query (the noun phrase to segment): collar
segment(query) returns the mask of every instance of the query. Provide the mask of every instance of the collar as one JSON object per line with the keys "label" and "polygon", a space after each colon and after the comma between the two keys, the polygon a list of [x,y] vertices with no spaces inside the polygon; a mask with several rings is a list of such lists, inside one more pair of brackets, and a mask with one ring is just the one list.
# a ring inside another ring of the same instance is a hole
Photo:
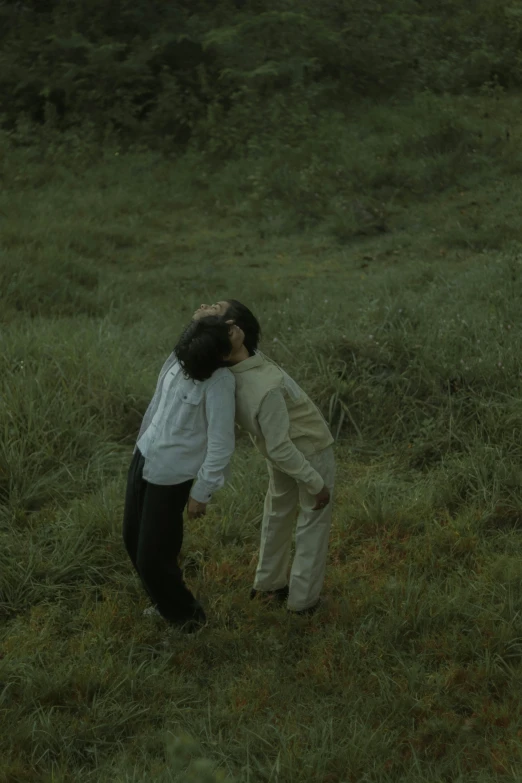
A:
{"label": "collar", "polygon": [[235,373],[239,373],[247,371],[255,367],[262,366],[264,359],[260,352],[256,352],[254,355],[242,361],[235,365],[230,366],[230,370]]}

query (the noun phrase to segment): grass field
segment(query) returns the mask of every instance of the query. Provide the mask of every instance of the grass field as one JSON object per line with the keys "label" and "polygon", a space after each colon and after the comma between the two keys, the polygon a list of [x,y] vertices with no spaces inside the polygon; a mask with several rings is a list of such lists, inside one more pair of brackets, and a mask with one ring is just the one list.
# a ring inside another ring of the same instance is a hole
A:
{"label": "grass field", "polygon": [[[522,779],[522,360],[522,241],[518,97],[487,96],[457,113],[434,112],[421,122],[422,107],[371,110],[350,126],[336,150],[319,140],[304,172],[299,161],[259,155],[220,168],[194,155],[178,162],[144,151],[62,145],[47,139],[14,148],[4,135],[0,144],[0,384],[0,782],[11,783],[223,781],[284,783],[484,783]],[[323,610],[311,619],[296,618],[250,603],[266,477],[263,460],[240,435],[230,485],[217,496],[206,518],[187,524],[183,555],[186,579],[207,609],[209,626],[188,638],[141,614],[147,602],[122,545],[121,526],[125,474],[141,417],[152,393],[158,370],[195,305],[228,297],[239,298],[252,307],[264,327],[263,350],[282,364],[320,404],[337,439],[338,480]],[[432,131],[435,114],[447,131]]]}

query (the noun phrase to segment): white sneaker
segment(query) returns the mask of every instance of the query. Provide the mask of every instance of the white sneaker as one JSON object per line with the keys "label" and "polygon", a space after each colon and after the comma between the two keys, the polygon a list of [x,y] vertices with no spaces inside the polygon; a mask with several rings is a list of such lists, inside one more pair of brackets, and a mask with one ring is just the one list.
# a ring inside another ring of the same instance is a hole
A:
{"label": "white sneaker", "polygon": [[156,606],[150,605],[152,606],[147,607],[143,612],[143,616],[160,616],[161,618],[161,614],[158,610]]}

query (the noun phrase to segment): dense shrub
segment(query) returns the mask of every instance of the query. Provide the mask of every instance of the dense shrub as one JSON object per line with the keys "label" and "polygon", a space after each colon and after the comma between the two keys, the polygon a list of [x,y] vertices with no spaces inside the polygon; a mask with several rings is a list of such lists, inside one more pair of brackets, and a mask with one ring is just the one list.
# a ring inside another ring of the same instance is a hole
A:
{"label": "dense shrub", "polygon": [[255,0],[165,4],[158,2],[121,0],[108,4],[100,0],[82,0],[73,4],[65,0],[3,4],[0,8],[0,113],[4,127],[14,131],[22,117],[34,123],[48,122],[59,127],[82,127],[87,119],[102,131],[112,128],[123,138],[170,149],[192,143],[236,154],[248,140],[288,124],[294,129],[302,126],[303,118],[330,106],[349,111],[360,96],[402,95],[417,90],[457,93],[490,85],[505,88],[521,84],[520,44],[522,32],[522,7],[514,0],[503,0],[495,4],[480,0],[419,3],[415,0],[394,0],[386,4],[356,0],[329,0],[323,3],[278,0],[268,12]]}

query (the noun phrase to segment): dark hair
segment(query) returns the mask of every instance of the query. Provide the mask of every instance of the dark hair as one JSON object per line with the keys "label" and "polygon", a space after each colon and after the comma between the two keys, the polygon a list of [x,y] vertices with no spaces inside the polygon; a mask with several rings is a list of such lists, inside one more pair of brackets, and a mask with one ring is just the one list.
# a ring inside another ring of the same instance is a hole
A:
{"label": "dark hair", "polygon": [[225,321],[231,320],[241,328],[245,335],[244,344],[251,356],[257,350],[261,334],[261,328],[259,322],[250,310],[239,301],[232,299],[227,299],[228,309],[222,317]]}
{"label": "dark hair", "polygon": [[229,335],[229,326],[218,316],[208,316],[192,322],[186,327],[175,346],[174,351],[186,377],[201,381],[207,380],[220,367],[229,366],[224,357],[231,353],[232,347]]}

